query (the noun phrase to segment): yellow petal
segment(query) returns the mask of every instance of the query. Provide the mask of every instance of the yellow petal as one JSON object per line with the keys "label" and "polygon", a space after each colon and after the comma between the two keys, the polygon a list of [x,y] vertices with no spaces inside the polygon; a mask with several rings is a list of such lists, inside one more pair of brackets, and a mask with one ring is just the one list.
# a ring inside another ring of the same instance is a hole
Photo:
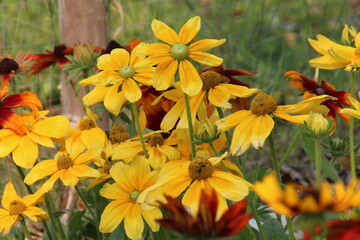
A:
{"label": "yellow petal", "polygon": [[172,48],[168,45],[161,43],[151,43],[153,44],[148,44],[145,49],[145,54],[148,55],[166,54],[169,54],[171,49]]}
{"label": "yellow petal", "polygon": [[231,147],[232,154],[236,155],[240,155],[244,153],[249,147],[251,143],[252,139],[252,131],[254,124],[254,120],[259,116],[252,114],[246,118],[244,119],[235,127],[231,144],[230,149]]}
{"label": "yellow petal", "polygon": [[154,87],[159,91],[168,89],[172,84],[173,80],[178,68],[178,61],[174,59],[170,59],[169,61],[162,63],[161,63],[157,66],[155,70],[154,81]]}
{"label": "yellow petal", "polygon": [[4,233],[3,234],[3,235],[7,235],[10,231],[13,226],[18,222],[19,215],[6,215],[2,217],[1,215],[0,220],[0,232]]}
{"label": "yellow petal", "polygon": [[129,142],[123,142],[113,148],[112,153],[112,159],[116,160],[117,159],[124,159],[131,158],[138,154],[138,153],[142,151],[141,143],[138,141],[133,141]]}
{"label": "yellow petal", "polygon": [[101,55],[97,60],[97,68],[101,70],[119,70],[120,68],[120,66],[115,62],[113,60],[110,54],[103,54],[105,55]]}
{"label": "yellow petal", "polygon": [[130,60],[130,56],[129,52],[122,48],[115,48],[117,49],[113,49],[110,54],[111,58],[110,62],[111,64],[115,64],[117,68],[113,70],[120,70],[122,67],[130,65],[129,64]]}
{"label": "yellow petal", "polygon": [[360,47],[360,33],[357,33],[355,37],[355,45],[357,48]]}
{"label": "yellow petal", "polygon": [[64,170],[60,170],[51,175],[51,177],[46,180],[42,186],[43,190],[46,192],[48,192],[52,190],[55,183],[60,176]]}
{"label": "yellow petal", "polygon": [[13,159],[16,165],[17,165],[24,168],[31,168],[35,165],[34,164],[38,157],[38,145],[27,135],[25,135],[21,137],[17,146],[13,151]]}
{"label": "yellow petal", "polygon": [[[96,152],[100,155],[102,151],[107,140],[107,138],[106,134],[102,129],[98,127],[95,127],[87,130],[83,130],[80,135],[81,139],[81,140],[87,149],[91,149]],[[96,136],[96,138],[93,137]]]}
{"label": "yellow petal", "polygon": [[79,178],[71,173],[69,170],[70,169],[65,169],[67,170],[61,171],[60,178],[64,185],[67,186],[74,186],[72,187],[76,186],[79,181]]}
{"label": "yellow petal", "polygon": [[151,27],[154,34],[158,39],[162,41],[171,45],[174,45],[179,42],[179,37],[176,32],[167,25],[164,23],[155,19],[154,19],[151,24]]}
{"label": "yellow petal", "polygon": [[106,95],[109,88],[104,86],[94,86],[96,87],[82,98],[84,99],[82,99],[85,106],[89,106],[100,102],[104,101],[105,95]]}
{"label": "yellow petal", "polygon": [[254,149],[262,148],[264,144],[265,141],[271,132],[274,126],[274,120],[268,115],[262,115],[264,116],[260,116],[254,120],[252,132],[252,145],[256,148]]}
{"label": "yellow petal", "polygon": [[260,92],[260,90],[255,88],[248,88],[243,86],[230,84],[223,84],[219,86],[223,86],[227,88],[231,93],[231,95],[238,97],[245,98],[249,97],[255,94]]}
{"label": "yellow petal", "polygon": [[351,104],[356,110],[360,111],[360,102],[359,102],[354,98],[350,96],[347,98],[350,100]]}
{"label": "yellow petal", "polygon": [[124,96],[128,101],[133,103],[137,101],[141,98],[142,94],[142,93],[139,87],[134,80],[133,80],[129,78],[127,79],[125,79],[122,86],[122,91],[124,94]]}
{"label": "yellow petal", "polygon": [[187,23],[184,24],[179,33],[180,43],[187,44],[192,40],[193,40],[196,35],[200,30],[201,22],[199,15],[188,20]]}
{"label": "yellow petal", "polygon": [[24,182],[29,185],[31,185],[37,181],[55,173],[57,171],[58,171],[57,165],[57,161],[55,160],[45,160],[35,165],[27,176],[25,177]]}
{"label": "yellow petal", "polygon": [[276,111],[279,110],[292,114],[309,114],[310,112],[314,112],[322,114],[326,114],[329,110],[326,106],[320,104],[327,100],[331,99],[331,97],[327,95],[321,95],[315,97],[309,98],[298,103],[293,105],[287,105],[277,106]]}
{"label": "yellow petal", "polygon": [[26,210],[21,213],[23,215],[30,218],[32,220],[37,222],[39,216],[43,215],[47,215],[47,213],[42,209],[38,207],[32,206],[28,207],[27,206]]}
{"label": "yellow petal", "polygon": [[170,53],[159,53],[161,54],[152,55],[146,58],[150,65],[154,66],[156,65],[165,64],[171,61],[176,60],[172,57],[171,57]]}
{"label": "yellow petal", "polygon": [[0,133],[2,136],[0,138],[0,157],[4,157],[6,156],[14,150],[18,144],[20,140],[20,136],[16,134],[11,130],[7,129],[2,129],[1,128]]}
{"label": "yellow petal", "polygon": [[136,74],[133,77],[133,79],[145,85],[153,85],[154,74],[155,72],[155,68],[151,67],[148,67],[148,68],[136,70]]}
{"label": "yellow petal", "polygon": [[36,143],[46,147],[50,147],[53,148],[55,147],[53,142],[51,138],[49,137],[41,136],[35,133],[31,132],[29,132],[28,135],[30,137],[32,141],[36,142]]}
{"label": "yellow petal", "polygon": [[216,56],[212,54],[200,52],[190,52],[188,56],[191,59],[203,64],[211,66],[218,66],[222,64],[223,63],[223,59]]}
{"label": "yellow petal", "polygon": [[10,203],[15,200],[21,200],[20,196],[18,195],[12,182],[8,182],[5,187],[2,198],[2,206],[6,209],[8,210],[10,206]]}
{"label": "yellow petal", "polygon": [[205,51],[216,47],[220,45],[221,45],[226,42],[226,39],[222,39],[218,40],[214,39],[204,39],[202,40],[196,41],[196,42],[191,44],[188,48],[189,51],[192,52],[196,52]]}
{"label": "yellow petal", "polygon": [[226,199],[234,201],[239,201],[243,199],[244,197],[248,195],[249,191],[249,186],[251,186],[251,184],[247,182],[243,179],[231,173],[219,171],[214,171],[211,176],[208,180],[213,189],[215,189],[220,195]]}
{"label": "yellow petal", "polygon": [[183,98],[176,102],[175,104],[170,110],[164,117],[160,125],[161,129],[163,129],[167,131],[171,130],[175,125],[177,121],[182,113],[185,107],[185,102]]}
{"label": "yellow petal", "polygon": [[124,91],[118,92],[118,86],[113,86],[108,88],[106,95],[104,99],[104,105],[106,109],[116,116],[119,114],[123,104],[127,102],[127,100],[124,96]]}
{"label": "yellow petal", "polygon": [[118,162],[111,167],[110,172],[110,173],[112,177],[119,186],[126,191],[130,193],[134,190],[134,186],[131,185],[131,177],[129,173],[131,169],[130,165],[126,164],[122,162]]}
{"label": "yellow petal", "polygon": [[108,204],[105,208],[101,216],[99,228],[99,231],[103,233],[108,233],[113,232],[116,228],[122,221],[123,220],[132,204],[128,201],[130,200],[125,201],[121,200],[122,201],[117,200],[119,201],[113,201]]}
{"label": "yellow petal", "polygon": [[355,118],[360,119],[360,111],[348,108],[343,108],[345,109],[342,109],[341,108],[340,113],[343,113],[351,116]]}
{"label": "yellow petal", "polygon": [[180,61],[179,68],[180,82],[181,88],[184,92],[190,96],[194,96],[199,93],[203,85],[202,81],[197,71],[193,65],[187,60]]}
{"label": "yellow petal", "polygon": [[246,118],[252,114],[251,111],[244,110],[240,110],[226,117],[215,122],[215,123],[220,131],[221,130],[225,131],[238,125],[242,120]]}
{"label": "yellow petal", "polygon": [[331,56],[330,55],[327,55],[323,56],[316,58],[310,60],[309,63],[311,67],[323,69],[327,69],[331,70],[332,69],[336,69],[344,67],[350,63],[346,62],[340,62],[335,59]]}
{"label": "yellow petal", "polygon": [[129,195],[130,193],[126,191],[122,188],[116,183],[111,184],[107,183],[102,187],[102,188],[99,193],[102,196],[109,199],[124,199],[122,200],[128,199],[130,202]]}
{"label": "yellow petal", "polygon": [[193,216],[197,212],[200,199],[200,195],[202,190],[204,190],[205,186],[205,180],[195,180],[186,191],[182,199],[182,202],[185,206],[190,208],[190,212],[192,213]]}
{"label": "yellow petal", "polygon": [[[201,102],[202,103],[205,96],[205,91],[201,90],[200,93],[190,99],[190,110],[192,122],[192,125],[194,125],[196,117],[196,113],[198,112]],[[181,115],[180,120],[177,125],[177,128],[188,128],[187,113],[185,110],[182,113],[182,117]]]}
{"label": "yellow petal", "polygon": [[132,239],[141,239],[144,228],[144,223],[141,214],[139,206],[136,204],[132,204],[128,211],[127,210],[127,215],[125,216],[124,223],[125,231],[127,236]]}
{"label": "yellow petal", "polygon": [[153,208],[155,209],[148,210],[144,210],[140,209],[143,217],[153,232],[157,232],[159,230],[160,226],[155,220],[157,219],[161,219],[163,216],[161,210],[158,208]]}
{"label": "yellow petal", "polygon": [[68,170],[70,174],[79,178],[82,177],[90,177],[97,178],[101,177],[100,173],[97,170],[90,167],[86,165],[82,164],[83,165],[74,165],[68,169]]}
{"label": "yellow petal", "polygon": [[232,106],[228,101],[231,95],[231,93],[225,86],[219,85],[212,88],[209,91],[208,97],[209,101],[209,102],[215,106],[220,107],[227,108],[231,108]]}
{"label": "yellow petal", "polygon": [[308,115],[291,115],[286,113],[286,112],[280,110],[276,110],[272,113],[278,117],[290,122],[297,124],[303,125],[305,120],[307,119]]}
{"label": "yellow petal", "polygon": [[68,118],[64,116],[59,115],[59,116],[50,117],[39,121],[34,124],[33,127],[32,131],[37,134],[43,136],[54,138],[61,138],[68,134],[70,129],[70,124]]}

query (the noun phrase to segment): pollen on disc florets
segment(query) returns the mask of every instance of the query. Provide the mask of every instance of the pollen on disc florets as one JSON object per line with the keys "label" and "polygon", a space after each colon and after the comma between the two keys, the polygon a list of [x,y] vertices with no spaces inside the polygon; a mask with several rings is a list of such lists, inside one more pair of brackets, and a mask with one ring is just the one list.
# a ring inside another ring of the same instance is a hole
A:
{"label": "pollen on disc florets", "polygon": [[200,77],[203,83],[202,90],[204,90],[206,91],[218,85],[222,82],[222,77],[219,73],[212,71],[205,71],[200,74]]}
{"label": "pollen on disc florets", "polygon": [[210,177],[213,171],[213,167],[210,161],[204,158],[200,158],[192,160],[188,168],[189,176],[194,180],[206,179],[206,178]]}
{"label": "pollen on disc florets", "polygon": [[130,194],[130,199],[132,202],[136,202],[138,197],[141,193],[140,191],[135,189],[136,190],[133,190]]}
{"label": "pollen on disc florets", "polygon": [[162,146],[164,143],[164,139],[161,133],[155,133],[153,134],[152,134],[149,140],[150,146],[152,147],[156,147],[157,145]]}
{"label": "pollen on disc florets", "polygon": [[171,47],[170,54],[173,58],[179,61],[181,61],[187,58],[189,53],[188,47],[184,44],[180,43],[177,43]]}
{"label": "pollen on disc florets", "polygon": [[17,215],[25,211],[26,210],[26,206],[23,202],[18,200],[15,200],[11,202],[9,207],[9,211],[10,215]]}
{"label": "pollen on disc florets", "polygon": [[96,125],[94,121],[89,117],[87,116],[83,116],[85,117],[82,117],[78,124],[80,129],[83,130],[88,130],[92,128],[96,127]]}
{"label": "pollen on disc florets", "polygon": [[68,154],[63,153],[59,153],[57,156],[56,161],[57,159],[57,166],[59,170],[62,169],[67,169],[71,167],[72,165],[73,167],[73,162],[72,158],[68,156]]}
{"label": "pollen on disc florets", "polygon": [[113,126],[110,132],[110,134],[109,138],[112,144],[115,144],[123,142],[129,139],[130,137],[129,133],[127,131],[124,127],[119,124],[117,124]]}
{"label": "pollen on disc florets", "polygon": [[271,113],[276,110],[277,104],[274,98],[267,94],[263,93],[258,93],[260,94],[256,95],[252,101],[251,105],[251,109],[252,113],[258,115],[258,116],[265,115]]}
{"label": "pollen on disc florets", "polygon": [[15,60],[8,58],[2,58],[4,59],[0,60],[0,74],[9,74],[13,73],[20,68],[19,67],[19,66]]}

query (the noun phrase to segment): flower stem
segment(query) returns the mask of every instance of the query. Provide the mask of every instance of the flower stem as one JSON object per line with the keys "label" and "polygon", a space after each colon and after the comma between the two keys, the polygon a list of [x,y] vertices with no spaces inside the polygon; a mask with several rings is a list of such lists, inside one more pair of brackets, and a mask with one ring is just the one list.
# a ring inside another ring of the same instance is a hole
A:
{"label": "flower stem", "polygon": [[[279,164],[278,163],[278,159],[275,148],[273,137],[273,133],[270,133],[269,138],[269,145],[271,153],[272,158],[272,162],[275,173],[279,184],[282,184],[282,182]],[[290,238],[292,240],[296,240],[293,229],[292,222],[291,218],[287,217],[286,216],[286,220]]]}
{"label": "flower stem", "polygon": [[60,218],[55,217],[54,214],[53,207],[51,203],[53,202],[51,197],[50,193],[46,193],[44,197],[46,206],[53,226],[56,234],[57,239],[66,239],[65,233],[62,227],[62,225],[59,219]]}
{"label": "flower stem", "polygon": [[255,201],[248,201],[250,202],[249,206],[250,204],[251,212],[252,212],[258,227],[260,235],[261,240],[266,240],[267,238],[264,230],[259,217],[257,213],[257,210],[255,206]]}
{"label": "flower stem", "polygon": [[20,219],[20,221],[24,230],[25,234],[29,240],[33,240],[32,236],[28,229],[26,224],[25,221],[24,217],[21,216]]}
{"label": "flower stem", "polygon": [[194,133],[193,129],[191,113],[190,102],[189,98],[187,94],[184,94],[185,104],[187,116],[189,131],[191,147],[191,154],[192,158],[195,158],[196,156],[196,151],[194,137]]}
{"label": "flower stem", "polygon": [[303,127],[300,127],[293,138],[291,143],[286,150],[286,151],[282,157],[280,161],[279,166],[281,167],[288,158],[290,154],[296,145],[303,131]]}
{"label": "flower stem", "polygon": [[321,153],[320,155],[321,147],[321,139],[317,138],[316,140],[315,138],[315,160],[316,178],[316,187],[319,188],[321,183]]}
{"label": "flower stem", "polygon": [[[350,117],[349,126],[349,134],[350,156],[351,174],[352,178],[354,179],[356,178],[355,159],[354,140],[354,119],[351,115]],[[352,74],[350,88],[350,92],[352,97],[354,97],[355,93],[355,84],[356,72],[353,72]]]}
{"label": "flower stem", "polygon": [[143,137],[143,133],[142,132],[140,123],[138,113],[135,102],[132,102],[131,105],[131,109],[132,115],[134,119],[133,119],[136,125],[137,131],[137,132],[139,135],[140,141],[146,158],[149,158],[149,154],[148,153],[145,145],[145,141]]}

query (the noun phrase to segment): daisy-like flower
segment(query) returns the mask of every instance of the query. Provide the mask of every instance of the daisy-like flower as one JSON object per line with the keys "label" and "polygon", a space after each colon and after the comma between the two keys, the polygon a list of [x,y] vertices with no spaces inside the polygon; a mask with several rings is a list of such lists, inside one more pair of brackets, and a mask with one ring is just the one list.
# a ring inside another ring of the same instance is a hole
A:
{"label": "daisy-like flower", "polygon": [[190,214],[178,199],[166,196],[167,202],[160,205],[170,212],[170,215],[157,220],[162,226],[170,230],[172,230],[188,236],[197,237],[225,237],[234,236],[246,226],[251,217],[251,214],[245,214],[247,206],[246,200],[243,200],[232,205],[221,215],[220,219],[216,219],[218,204],[218,199],[216,194],[213,190],[208,195],[203,191],[202,191],[198,209],[199,209],[195,217]]}
{"label": "daisy-like flower", "polygon": [[139,156],[129,165],[122,162],[117,163],[110,168],[110,173],[115,182],[112,184],[106,183],[100,191],[100,195],[106,198],[113,200],[105,208],[101,216],[99,230],[104,233],[113,232],[118,225],[124,220],[124,224],[126,235],[131,239],[141,239],[144,228],[144,219],[146,222],[153,232],[159,231],[159,224],[154,220],[161,218],[162,214],[159,208],[155,207],[151,208],[143,207],[144,204],[138,201],[139,196],[141,196],[142,192],[155,183],[157,176],[155,171],[151,172],[150,167],[147,161],[143,156]]}
{"label": "daisy-like flower", "polygon": [[148,61],[141,57],[137,56],[139,51],[142,51],[144,45],[140,44],[134,48],[131,54],[124,49],[113,49],[110,54],[104,54],[98,58],[97,67],[102,71],[84,80],[80,81],[80,84],[85,86],[90,85],[95,85],[95,88],[91,92],[84,96],[83,101],[86,106],[92,105],[103,101],[106,108],[108,110],[115,115],[119,114],[121,107],[126,101],[135,102],[140,99],[142,95],[138,83],[146,85],[152,85],[153,79],[154,68],[150,66]]}
{"label": "daisy-like flower", "polygon": [[241,155],[249,148],[251,144],[257,149],[262,148],[266,139],[270,134],[274,126],[274,121],[270,115],[272,114],[287,121],[302,125],[307,118],[310,112],[315,112],[323,114],[329,111],[327,107],[319,104],[331,98],[329,97],[331,96],[323,95],[307,99],[294,105],[288,105],[278,106],[274,98],[264,93],[258,93],[252,101],[250,110],[240,110],[224,118],[219,120],[215,123],[219,130],[228,130],[235,127],[230,148],[233,155]]}
{"label": "daisy-like flower", "polygon": [[[228,208],[227,205],[226,200],[239,201],[249,194],[249,189],[252,185],[240,177],[229,172],[220,171],[216,167],[228,153],[224,153],[221,157],[213,157],[208,159],[202,158],[195,159],[184,163],[176,168],[164,166],[159,174],[159,179],[156,184],[148,189],[141,200],[146,202],[149,199],[157,199],[163,202],[165,201],[163,194],[165,194],[171,197],[177,197],[184,191],[182,202],[185,206],[189,207],[192,214],[195,215],[198,210],[202,190],[209,195],[214,189],[219,203],[216,216],[220,217],[223,212]],[[169,162],[170,166],[173,162]]]}
{"label": "daisy-like flower", "polygon": [[29,174],[25,177],[24,182],[29,185],[31,185],[37,181],[46,177],[47,176],[51,176],[43,183],[42,188],[47,192],[52,190],[54,184],[59,177],[65,186],[76,186],[80,179],[81,178],[100,178],[100,173],[96,170],[87,165],[92,162],[99,157],[102,149],[81,149],[72,147],[70,140],[65,142],[66,151],[60,152],[56,154],[54,159],[45,160],[39,163],[33,167]]}
{"label": "daisy-like flower", "polygon": [[19,52],[15,58],[14,58],[9,54],[5,57],[0,57],[0,75],[2,78],[2,86],[6,85],[15,74],[28,72],[30,67],[34,64],[34,60],[30,54],[29,53]]}
{"label": "daisy-like flower", "polygon": [[325,81],[321,81],[320,85],[316,82],[304,76],[297,72],[293,71],[289,71],[283,74],[289,78],[287,79],[291,79],[288,84],[304,93],[303,98],[306,99],[313,97],[318,96],[325,94],[334,97],[334,98],[328,100],[323,102],[322,104],[328,107],[330,110],[326,116],[327,119],[332,117],[333,121],[333,124],[336,125],[336,113],[347,123],[349,123],[350,116],[339,112],[344,106],[350,106],[350,102],[348,98],[350,95],[350,93],[345,91],[339,91],[331,84]]}
{"label": "daisy-like flower", "polygon": [[48,111],[41,111],[38,117],[34,112],[20,116],[16,128],[0,129],[0,157],[4,157],[12,152],[12,157],[16,165],[26,168],[32,168],[39,155],[38,144],[47,147],[55,147],[52,138],[62,138],[70,132],[70,124],[68,119],[64,116],[45,117]]}
{"label": "daisy-like flower", "polygon": [[204,53],[201,51],[209,50],[222,44],[227,40],[204,39],[191,43],[191,42],[200,30],[200,24],[201,20],[199,16],[197,16],[192,18],[183,26],[178,34],[166,24],[160,21],[154,19],[151,24],[152,31],[157,38],[165,43],[155,43],[147,45],[145,52],[145,55],[150,56],[147,58],[153,65],[157,65],[155,73],[154,87],[158,90],[165,90],[172,86],[173,80],[176,73],[179,72],[181,89],[190,96],[198,94],[202,87],[202,82],[196,69],[189,60],[190,59],[205,65],[216,66],[222,64],[223,60],[220,58],[208,53]]}
{"label": "daisy-like flower", "polygon": [[332,184],[323,181],[319,189],[306,188],[296,189],[290,185],[286,185],[285,189],[282,189],[278,182],[277,182],[275,174],[269,174],[260,182],[255,183],[254,191],[268,206],[272,207],[275,212],[287,216],[294,216],[302,213],[317,214],[327,211],[336,212],[341,212],[352,207],[360,205],[360,194],[358,190],[359,186],[359,181],[355,179],[346,186],[339,182]]}
{"label": "daisy-like flower", "polygon": [[[348,108],[344,108],[340,110],[340,113],[348,115],[358,119],[360,119],[360,102],[358,101],[354,98],[350,96],[347,98],[350,100],[351,104],[354,108],[355,109]],[[359,95],[360,97],[360,93],[359,91]]]}
{"label": "daisy-like flower", "polygon": [[10,232],[11,228],[18,222],[20,217],[27,217],[36,222],[40,220],[48,219],[48,214],[40,208],[35,206],[36,205],[43,200],[42,197],[45,192],[40,188],[35,194],[31,194],[23,197],[20,197],[17,193],[12,183],[8,182],[5,187],[5,189],[2,198],[2,204],[3,208],[0,208],[0,232],[6,235]]}

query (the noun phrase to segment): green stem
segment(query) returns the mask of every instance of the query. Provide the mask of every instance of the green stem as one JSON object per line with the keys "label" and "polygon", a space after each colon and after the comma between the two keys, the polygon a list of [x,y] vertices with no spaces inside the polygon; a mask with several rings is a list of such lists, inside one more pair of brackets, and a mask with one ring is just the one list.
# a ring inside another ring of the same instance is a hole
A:
{"label": "green stem", "polygon": [[191,147],[191,154],[192,158],[195,158],[196,156],[196,150],[194,138],[194,133],[191,114],[190,102],[189,98],[187,94],[184,94],[185,103],[187,116],[189,131]]}
{"label": "green stem", "polygon": [[62,225],[59,219],[60,218],[54,217],[54,213],[52,204],[52,199],[50,193],[46,193],[44,197],[45,198],[45,202],[50,218],[51,221],[54,228],[54,229],[57,239],[66,239],[65,233],[62,227]]}
{"label": "green stem", "polygon": [[282,157],[280,161],[279,166],[281,167],[288,158],[290,154],[296,145],[303,131],[303,127],[300,127],[293,138],[291,143],[286,150],[286,151]]}
{"label": "green stem", "polygon": [[20,219],[20,221],[23,227],[25,234],[29,240],[33,240],[32,236],[27,227],[25,221],[24,217],[21,216]]}
{"label": "green stem", "polygon": [[140,141],[146,158],[149,158],[149,155],[146,148],[145,143],[145,142],[141,128],[140,121],[139,122],[138,112],[136,107],[136,103],[134,102],[133,102],[131,104],[131,109],[132,115],[134,119],[133,119],[136,125],[137,131],[137,132],[139,135]]}
{"label": "green stem", "polygon": [[[355,160],[354,141],[354,119],[351,115],[350,117],[349,126],[349,134],[350,156],[351,174],[352,178],[355,179],[356,177]],[[352,74],[350,88],[350,92],[352,97],[354,97],[355,91],[355,82],[356,72],[353,72]]]}
{"label": "green stem", "polygon": [[262,240],[266,240],[267,238],[264,230],[259,217],[257,213],[257,210],[255,206],[255,201],[250,201],[250,207],[256,222],[260,233],[260,237]]}
{"label": "green stem", "polygon": [[316,178],[316,187],[319,188],[321,183],[321,139],[317,138],[316,140],[315,138],[315,160]]}
{"label": "green stem", "polygon": [[[273,137],[273,133],[270,133],[269,138],[269,145],[271,153],[272,158],[272,162],[275,173],[279,184],[282,184],[282,182],[279,164],[278,163],[278,159],[275,148]],[[289,232],[289,235],[291,240],[296,240],[293,229],[292,222],[291,218],[287,217],[286,220]]]}
{"label": "green stem", "polygon": [[[229,131],[225,131],[225,135],[227,140],[227,144],[230,149],[231,143],[231,138],[230,133]],[[224,115],[221,107],[216,107],[218,114],[220,118],[220,119],[224,118]]]}

